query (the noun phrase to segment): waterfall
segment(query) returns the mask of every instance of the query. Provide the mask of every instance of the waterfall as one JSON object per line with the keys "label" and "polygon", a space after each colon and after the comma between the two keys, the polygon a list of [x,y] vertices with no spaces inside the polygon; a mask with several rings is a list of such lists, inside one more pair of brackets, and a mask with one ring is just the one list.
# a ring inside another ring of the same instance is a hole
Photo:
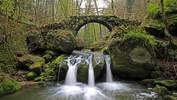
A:
{"label": "waterfall", "polygon": [[[95,85],[94,71],[93,66],[93,62],[92,60],[93,56],[92,54],[84,53],[83,54],[82,52],[78,54],[81,56],[76,55],[78,56],[74,56],[72,55],[65,61],[67,61],[68,69],[67,74],[65,80],[65,84],[68,85],[75,85],[77,82],[77,72],[78,66],[82,61],[83,63],[83,61],[88,63],[89,66],[88,71],[88,85],[92,87],[96,86]],[[109,82],[113,82],[111,69],[110,66],[111,60],[109,55],[103,55],[106,63],[106,81]]]}
{"label": "waterfall", "polygon": [[111,68],[110,69],[111,59],[109,55],[105,55],[104,58],[105,58],[106,66],[106,81],[109,82],[113,82]]}
{"label": "waterfall", "polygon": [[66,86],[67,85],[75,85],[77,81],[77,67],[80,62],[81,64],[81,59],[82,61],[81,56],[77,57],[78,56],[70,56],[67,61],[67,64],[69,69],[68,69],[65,81]]}
{"label": "waterfall", "polygon": [[87,61],[89,65],[88,74],[88,85],[94,87],[92,86],[96,86],[95,85],[94,72],[92,62],[92,55],[88,57],[88,61]]}

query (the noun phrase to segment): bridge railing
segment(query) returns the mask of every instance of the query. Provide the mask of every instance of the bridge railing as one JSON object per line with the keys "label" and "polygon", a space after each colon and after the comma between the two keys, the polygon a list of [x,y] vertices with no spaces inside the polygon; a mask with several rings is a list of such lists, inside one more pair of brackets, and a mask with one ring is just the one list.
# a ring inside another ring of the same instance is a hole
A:
{"label": "bridge railing", "polygon": [[109,16],[115,16],[125,19],[130,19],[137,20],[141,19],[146,15],[139,15],[143,13],[140,13],[139,14],[137,13],[141,11],[137,10],[136,10],[130,13],[128,13],[126,9],[121,9],[115,10],[108,8],[97,8],[99,9],[95,8],[81,8],[79,9],[71,9],[70,12],[70,16],[102,16],[100,15]]}

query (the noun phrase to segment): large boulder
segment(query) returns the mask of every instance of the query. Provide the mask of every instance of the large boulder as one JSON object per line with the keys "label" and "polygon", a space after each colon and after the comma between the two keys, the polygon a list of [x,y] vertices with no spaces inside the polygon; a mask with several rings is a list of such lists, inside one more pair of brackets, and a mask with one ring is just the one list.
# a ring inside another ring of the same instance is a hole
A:
{"label": "large boulder", "polygon": [[42,36],[38,30],[33,30],[29,32],[28,33],[26,38],[27,46],[28,46],[28,50],[32,53],[42,53],[44,50],[45,49],[41,46],[45,44],[43,44],[44,42],[43,37]]}
{"label": "large boulder", "polygon": [[66,53],[70,53],[75,49],[77,48],[76,38],[75,37],[71,31],[61,30],[63,31],[51,32],[50,32],[46,35],[45,40],[46,43],[45,43],[44,47],[51,50],[62,52]]}
{"label": "large boulder", "polygon": [[[33,53],[41,54],[45,53],[44,51],[48,50],[58,52],[70,53],[75,49],[78,47],[77,44],[77,40],[73,33],[71,31],[63,30],[51,31],[47,33],[40,33],[40,31],[36,31],[38,30],[35,31],[31,31],[27,36],[27,43],[29,51]],[[47,59],[49,55],[46,55]]]}
{"label": "large boulder", "polygon": [[145,79],[150,77],[151,73],[154,69],[155,65],[155,61],[154,59],[155,53],[153,47],[158,44],[157,41],[154,41],[153,37],[143,33],[142,33],[131,32],[124,35],[120,38],[119,37],[112,39],[112,40],[108,48],[108,51],[111,56],[112,60],[113,74],[119,77],[124,79],[139,80]]}

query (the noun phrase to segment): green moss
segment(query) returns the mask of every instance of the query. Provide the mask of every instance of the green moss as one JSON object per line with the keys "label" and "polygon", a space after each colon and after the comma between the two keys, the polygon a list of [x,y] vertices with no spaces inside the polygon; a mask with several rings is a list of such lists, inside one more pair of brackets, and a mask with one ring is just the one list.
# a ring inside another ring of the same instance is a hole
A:
{"label": "green moss", "polygon": [[77,78],[78,76],[78,81],[85,82],[87,82],[88,78],[87,80],[88,74],[88,64],[84,63],[80,64],[78,69],[78,73]]}
{"label": "green moss", "polygon": [[132,30],[134,31],[129,31],[128,33],[124,35],[123,39],[125,40],[129,38],[140,38],[145,40],[145,43],[149,44],[153,47],[159,45],[159,44],[163,46],[167,46],[168,44],[166,42],[160,41],[155,39],[154,36],[146,34],[145,32],[137,30]]}
{"label": "green moss", "polygon": [[168,94],[168,89],[165,87],[158,85],[156,85],[153,89],[154,92],[158,93],[163,96],[167,94]]}
{"label": "green moss", "polygon": [[7,73],[14,74],[15,73],[16,65],[16,54],[14,50],[15,49],[9,46],[10,45],[5,44],[1,45],[3,44],[0,44],[0,71],[2,71]]}
{"label": "green moss", "polygon": [[0,96],[12,93],[20,89],[21,88],[17,81],[14,80],[8,77],[4,77],[4,79],[1,83],[0,81]]}
{"label": "green moss", "polygon": [[40,57],[41,56],[36,56],[28,54],[29,55],[22,56],[24,57],[19,57],[18,59],[19,61],[22,65],[22,67],[27,67],[30,71],[37,72],[35,73],[40,74],[42,69],[42,67],[44,64],[45,63],[44,58]]}
{"label": "green moss", "polygon": [[162,81],[158,80],[160,81],[157,80],[153,82],[156,84],[160,84],[159,85],[167,87],[169,89],[176,89],[177,87],[177,82],[174,80],[160,80]]}
{"label": "green moss", "polygon": [[50,61],[47,65],[46,63],[46,67],[45,72],[41,73],[40,77],[38,77],[34,80],[38,81],[42,81],[40,82],[45,81],[52,81],[56,80],[56,78],[57,72],[55,71],[58,71],[59,66],[61,69],[60,68],[61,72],[63,70],[67,70],[67,65],[64,64],[63,66],[62,63],[66,58],[67,60],[68,56],[64,55],[60,55],[60,56],[56,58],[56,59],[51,62]]}
{"label": "green moss", "polygon": [[177,100],[177,98],[170,95],[165,95],[164,98],[166,100]]}
{"label": "green moss", "polygon": [[154,80],[156,79],[146,79],[144,80],[143,80],[139,83],[143,85],[144,85],[148,87],[154,87]]}
{"label": "green moss", "polygon": [[28,80],[32,80],[38,75],[34,72],[30,72],[26,75]]}
{"label": "green moss", "polygon": [[39,74],[41,73],[42,67],[44,63],[45,62],[36,62],[29,67],[30,71],[33,71]]}
{"label": "green moss", "polygon": [[48,54],[46,54],[42,57],[45,59],[45,62],[49,62],[52,58],[52,55]]}
{"label": "green moss", "polygon": [[155,19],[155,18],[159,18],[160,14],[159,11],[160,13],[160,8],[158,4],[155,0],[151,0],[151,1],[147,6],[147,11],[149,15],[150,16]]}
{"label": "green moss", "polygon": [[[152,17],[154,19],[160,18],[161,9],[160,2],[159,0],[152,0],[148,3],[147,7],[147,11],[150,17]],[[167,14],[174,11],[175,10],[177,10],[173,8],[176,6],[177,2],[176,0],[164,0],[165,11]]]}
{"label": "green moss", "polygon": [[48,66],[53,67],[57,67],[60,63],[61,61],[68,58],[69,57],[65,55],[61,55],[58,57],[53,61],[48,63]]}

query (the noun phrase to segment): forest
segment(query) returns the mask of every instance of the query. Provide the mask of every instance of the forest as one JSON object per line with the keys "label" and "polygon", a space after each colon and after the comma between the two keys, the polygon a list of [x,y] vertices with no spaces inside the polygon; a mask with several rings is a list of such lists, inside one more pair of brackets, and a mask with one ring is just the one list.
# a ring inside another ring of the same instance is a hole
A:
{"label": "forest", "polygon": [[177,0],[0,0],[0,100],[177,100]]}

